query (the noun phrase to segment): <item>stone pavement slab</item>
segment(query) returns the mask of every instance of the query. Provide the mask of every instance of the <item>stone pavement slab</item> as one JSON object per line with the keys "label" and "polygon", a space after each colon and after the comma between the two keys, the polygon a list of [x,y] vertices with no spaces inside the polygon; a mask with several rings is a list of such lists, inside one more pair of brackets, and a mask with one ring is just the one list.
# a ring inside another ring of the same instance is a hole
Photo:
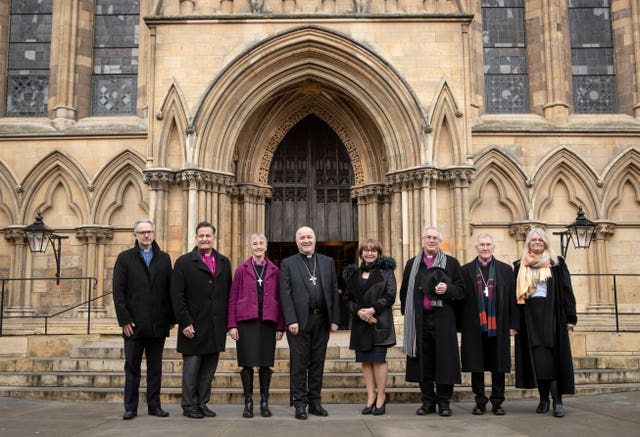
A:
{"label": "stone pavement slab", "polygon": [[139,410],[140,416],[130,421],[122,421],[122,405],[113,403],[47,401],[0,397],[0,437],[25,436],[87,436],[94,437],[117,436],[187,436],[332,437],[408,437],[432,435],[463,436],[471,435],[490,436],[538,436],[571,435],[583,437],[610,435],[623,436],[639,435],[640,419],[640,391],[566,398],[564,402],[567,415],[563,418],[554,418],[551,414],[539,415],[534,412],[538,401],[530,400],[505,402],[506,416],[494,416],[489,412],[482,416],[471,415],[472,403],[452,403],[453,417],[443,418],[435,414],[423,417],[415,415],[417,404],[388,404],[386,416],[364,416],[360,414],[361,405],[347,404],[325,404],[331,416],[324,418],[312,416],[306,422],[293,419],[293,409],[283,405],[272,405],[273,417],[245,419],[241,417],[242,405],[209,405],[219,415],[215,418],[189,419],[182,416],[180,407],[174,404],[162,406],[172,414],[167,419],[146,416],[146,408]]}

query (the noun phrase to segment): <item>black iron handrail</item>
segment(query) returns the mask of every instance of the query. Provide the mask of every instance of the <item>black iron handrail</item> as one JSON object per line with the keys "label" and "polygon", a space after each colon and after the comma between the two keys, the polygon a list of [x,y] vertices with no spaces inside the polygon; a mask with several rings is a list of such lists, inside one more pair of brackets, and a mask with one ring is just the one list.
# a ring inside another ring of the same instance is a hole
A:
{"label": "black iron handrail", "polygon": [[[44,319],[44,335],[48,334],[48,329],[49,319],[56,317],[81,306],[87,305],[87,334],[90,334],[91,312],[91,302],[111,294],[113,292],[107,292],[100,296],[91,297],[92,291],[95,292],[98,280],[94,277],[80,276],[82,277],[38,278],[0,278],[1,287],[0,296],[0,336],[3,336],[3,320],[12,318],[25,319]],[[8,316],[4,316],[5,286],[7,282],[48,281],[53,280],[88,280],[88,299],[70,307],[53,314],[47,315],[30,315]]]}
{"label": "black iron handrail", "polygon": [[[640,274],[622,273],[572,273],[571,277],[612,277],[613,283],[613,293],[614,303],[613,307],[615,319],[615,332],[620,333],[620,316],[630,315],[631,316],[640,314],[636,312],[619,312],[618,300],[617,277],[640,277]],[[577,315],[586,315],[590,316],[597,315],[611,315],[610,311],[604,312],[591,311],[587,312],[582,312]]]}

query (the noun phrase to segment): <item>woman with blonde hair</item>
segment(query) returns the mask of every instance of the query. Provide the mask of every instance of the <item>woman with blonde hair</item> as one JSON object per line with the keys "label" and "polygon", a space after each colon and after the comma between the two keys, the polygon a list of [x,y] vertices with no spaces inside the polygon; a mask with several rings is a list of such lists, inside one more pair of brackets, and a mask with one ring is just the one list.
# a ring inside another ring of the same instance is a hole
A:
{"label": "woman with blonde hair", "polygon": [[577,322],[575,297],[572,288],[570,275],[563,257],[555,257],[549,245],[549,238],[541,228],[534,228],[528,233],[521,258],[515,263],[516,291],[517,302],[521,310],[521,326],[515,338],[515,346],[516,388],[538,388],[540,399],[536,412],[542,414],[549,410],[549,393],[553,401],[553,416],[562,418],[565,414],[562,402],[562,394],[573,394],[575,390],[573,364],[568,331],[573,330]]}

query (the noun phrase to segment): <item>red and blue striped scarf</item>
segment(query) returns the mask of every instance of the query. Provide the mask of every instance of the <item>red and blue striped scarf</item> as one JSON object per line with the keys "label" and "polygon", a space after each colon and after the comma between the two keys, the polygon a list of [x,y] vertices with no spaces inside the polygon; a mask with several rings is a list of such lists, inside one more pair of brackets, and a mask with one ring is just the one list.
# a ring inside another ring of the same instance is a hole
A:
{"label": "red and blue striped scarf", "polygon": [[480,267],[479,261],[476,262],[476,284],[479,313],[481,332],[486,333],[490,337],[494,337],[497,335],[496,328],[496,301],[494,293],[495,277],[495,260],[491,259],[489,266],[489,272],[487,281],[488,295],[487,304],[485,309],[484,283]]}

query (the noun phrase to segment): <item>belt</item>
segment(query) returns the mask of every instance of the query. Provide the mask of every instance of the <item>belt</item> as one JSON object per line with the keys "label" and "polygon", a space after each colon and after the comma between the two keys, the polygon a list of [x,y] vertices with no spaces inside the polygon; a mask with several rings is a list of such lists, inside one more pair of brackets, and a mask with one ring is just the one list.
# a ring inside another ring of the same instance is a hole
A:
{"label": "belt", "polygon": [[314,308],[309,310],[309,314],[315,316],[320,315],[325,313],[325,310],[322,308]]}

